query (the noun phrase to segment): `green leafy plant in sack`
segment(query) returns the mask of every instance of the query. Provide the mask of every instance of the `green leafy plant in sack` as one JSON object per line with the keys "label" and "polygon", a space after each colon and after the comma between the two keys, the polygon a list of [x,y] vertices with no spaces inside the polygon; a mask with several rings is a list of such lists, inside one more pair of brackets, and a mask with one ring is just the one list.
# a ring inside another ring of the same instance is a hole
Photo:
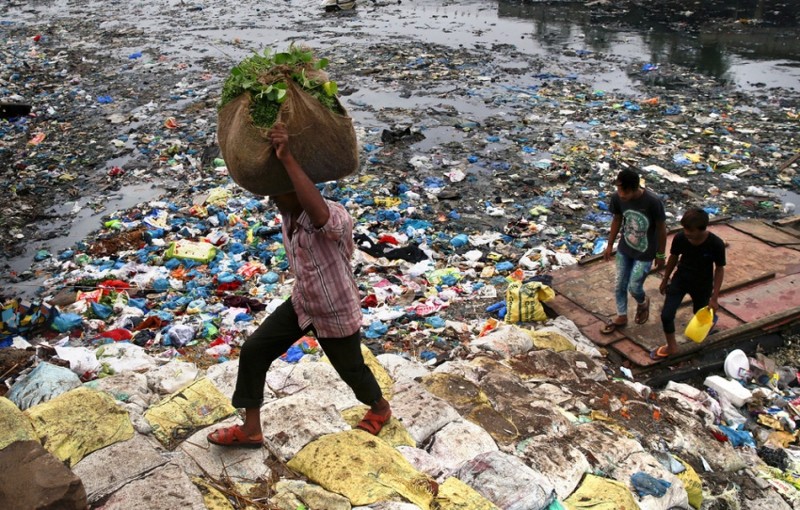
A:
{"label": "green leafy plant in sack", "polygon": [[291,45],[286,52],[275,52],[268,48],[245,59],[232,69],[223,86],[218,110],[242,94],[250,92],[252,98],[251,107],[252,122],[257,126],[266,128],[272,126],[276,121],[281,104],[285,101],[287,94],[287,79],[291,79],[328,109],[340,114],[344,113],[335,98],[339,86],[333,81],[316,79],[326,75],[320,72],[328,66],[329,62],[326,58],[315,59],[312,51]]}

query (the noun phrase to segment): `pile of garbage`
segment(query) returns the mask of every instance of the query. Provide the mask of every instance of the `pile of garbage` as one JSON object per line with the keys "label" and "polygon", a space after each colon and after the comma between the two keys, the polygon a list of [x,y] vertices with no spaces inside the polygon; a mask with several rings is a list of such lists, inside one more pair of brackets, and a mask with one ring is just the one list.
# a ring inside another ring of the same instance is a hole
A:
{"label": "pile of garbage", "polygon": [[[581,258],[601,242],[609,220],[603,207],[619,167],[641,168],[648,186],[664,198],[670,217],[678,217],[688,205],[701,205],[714,215],[776,218],[793,211],[796,204],[782,201],[780,190],[797,188],[794,135],[799,114],[797,92],[772,88],[756,94],[745,93],[672,65],[642,61],[623,65],[610,56],[584,51],[569,57],[580,73],[569,73],[540,58],[508,49],[500,51],[448,47],[413,41],[398,49],[395,43],[375,42],[367,52],[347,45],[317,51],[336,71],[343,104],[356,121],[362,162],[357,201],[374,196],[401,200],[396,207],[375,206],[376,221],[391,221],[395,213],[436,219],[444,237],[490,231],[510,235],[520,251],[543,244]],[[215,177],[212,162],[219,153],[216,140],[218,94],[231,69],[229,60],[206,62],[198,69],[169,57],[140,52],[91,55],[110,69],[123,60],[125,73],[109,84],[90,73],[70,75],[76,90],[31,99],[34,114],[8,122],[2,131],[5,178],[15,185],[0,191],[6,228],[0,234],[5,255],[36,251],[36,261],[57,255],[47,252],[47,238],[55,234],[36,221],[75,218],[85,210],[103,211],[110,195],[135,182],[165,183],[171,193]],[[66,60],[71,36],[28,38],[23,27],[8,27],[13,43],[3,48],[12,68],[26,69],[26,81],[8,80],[9,97],[23,99],[27,86],[49,87],[66,80],[55,75],[47,54]],[[589,78],[621,68],[640,90],[633,94],[596,89]],[[399,107],[369,104],[357,95],[373,89],[401,97]],[[91,132],[108,143],[83,145],[71,132]],[[37,267],[10,278],[14,284],[36,276]],[[509,62],[542,72],[519,74]],[[147,76],[148,90],[133,93],[143,76]],[[442,98],[428,91],[447,89]]]}
{"label": "pile of garbage", "polygon": [[[576,509],[590,505],[648,509],[691,508],[795,508],[800,500],[799,461],[796,451],[799,395],[796,367],[772,367],[764,356],[750,360],[736,353],[725,366],[744,380],[709,376],[707,392],[675,381],[659,392],[616,372],[570,320],[560,317],[531,324],[501,324],[483,333],[466,329],[463,358],[434,365],[400,352],[374,355],[364,346],[364,357],[393,406],[393,417],[377,438],[353,427],[365,410],[332,368],[312,338],[304,338],[269,369],[261,413],[266,445],[262,450],[227,449],[207,444],[208,432],[239,420],[229,402],[235,385],[238,358],[203,367],[183,359],[167,359],[127,341],[83,347],[55,346],[55,357],[28,346],[32,366],[16,377],[6,397],[1,397],[0,466],[25,457],[0,484],[5,493],[29,502],[34,495],[73,509],[89,503],[102,508],[150,508],[148,501],[184,508],[300,508],[400,510],[442,508],[489,509],[493,508]],[[44,468],[57,471],[46,486],[14,485],[14,480]],[[83,383],[94,370],[100,377]]]}

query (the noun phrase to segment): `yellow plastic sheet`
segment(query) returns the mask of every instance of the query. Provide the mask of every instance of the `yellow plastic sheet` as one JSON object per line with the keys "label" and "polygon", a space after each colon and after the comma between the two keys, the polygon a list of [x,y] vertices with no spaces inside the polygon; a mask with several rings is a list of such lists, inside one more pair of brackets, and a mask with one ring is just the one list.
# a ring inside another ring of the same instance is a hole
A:
{"label": "yellow plastic sheet", "polygon": [[108,394],[84,387],[79,387],[58,396],[45,403],[34,406],[25,411],[44,447],[70,467],[92,452],[120,441],[131,439],[135,433],[127,411],[116,404],[115,400]]}
{"label": "yellow plastic sheet", "polygon": [[769,435],[764,445],[776,448],[788,448],[790,444],[797,440],[796,433],[794,434],[788,432],[782,431],[772,431]]}
{"label": "yellow plastic sheet", "polygon": [[590,509],[595,510],[638,510],[639,506],[627,486],[617,481],[596,476],[588,473],[579,487],[563,503],[568,510]]}
{"label": "yellow plastic sheet", "polygon": [[385,207],[389,208],[399,206],[403,201],[398,197],[375,197],[374,200],[375,205],[381,207]]}
{"label": "yellow plastic sheet", "polygon": [[497,506],[485,498],[471,487],[455,477],[449,477],[439,486],[438,495],[435,500],[441,510],[499,510]]}
{"label": "yellow plastic sheet", "polygon": [[40,441],[28,417],[10,400],[4,397],[0,397],[0,451],[13,442],[29,440]]}
{"label": "yellow plastic sheet", "polygon": [[170,449],[174,448],[184,439],[198,429],[215,423],[231,415],[235,412],[229,401],[214,385],[208,378],[202,378],[179,391],[168,396],[163,401],[147,410],[144,416],[147,421],[153,428],[153,434],[164,446]]}
{"label": "yellow plastic sheet", "polygon": [[177,241],[173,241],[168,248],[164,255],[166,259],[177,258],[184,258],[201,262],[202,263],[207,263],[215,257],[216,253],[216,248],[211,244],[203,241],[199,242],[182,239]]}
{"label": "yellow plastic sheet", "polygon": [[419,472],[390,444],[361,430],[353,430],[332,434],[328,434],[307,445],[293,458],[288,462],[288,467],[300,473],[329,491],[340,494],[348,498],[353,506],[367,505],[381,501],[394,500],[400,497],[415,504],[424,510],[429,510],[434,500],[435,482],[428,476]]}
{"label": "yellow plastic sheet", "polygon": [[433,285],[441,285],[446,277],[450,277],[455,278],[456,281],[460,280],[463,276],[461,272],[458,268],[452,267],[446,267],[448,268],[437,269],[430,272],[426,274],[428,281]]}
{"label": "yellow plastic sheet", "polygon": [[516,281],[509,284],[506,293],[506,302],[507,312],[505,318],[506,323],[528,322],[535,321],[543,321],[548,318],[541,303],[551,300],[555,297],[555,293],[552,288],[539,282],[532,282],[524,283]]}
{"label": "yellow plastic sheet", "polygon": [[696,471],[687,463],[678,457],[674,457],[685,467],[686,470],[676,475],[683,483],[688,496],[688,501],[691,506],[696,509],[700,509],[702,505],[703,501],[702,481]]}

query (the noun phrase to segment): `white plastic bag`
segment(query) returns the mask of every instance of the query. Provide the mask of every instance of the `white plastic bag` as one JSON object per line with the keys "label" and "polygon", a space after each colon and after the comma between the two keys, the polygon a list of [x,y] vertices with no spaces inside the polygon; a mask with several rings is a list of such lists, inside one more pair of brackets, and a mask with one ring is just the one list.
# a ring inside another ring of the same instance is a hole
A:
{"label": "white plastic bag", "polygon": [[90,379],[92,375],[100,371],[101,367],[101,363],[97,359],[93,351],[85,347],[56,346],[55,349],[58,357],[63,360],[68,361],[70,365],[70,369],[79,376],[84,377],[84,380]]}

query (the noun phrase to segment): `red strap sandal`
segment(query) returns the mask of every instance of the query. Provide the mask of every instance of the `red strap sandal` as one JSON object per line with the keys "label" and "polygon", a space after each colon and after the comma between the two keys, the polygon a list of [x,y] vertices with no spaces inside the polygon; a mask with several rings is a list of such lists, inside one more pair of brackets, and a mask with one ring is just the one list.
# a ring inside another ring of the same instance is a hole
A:
{"label": "red strap sandal", "polygon": [[207,439],[210,443],[220,446],[228,447],[261,448],[263,445],[263,438],[255,440],[248,437],[244,433],[239,425],[232,426],[218,429],[208,434]]}
{"label": "red strap sandal", "polygon": [[387,414],[383,415],[375,413],[370,409],[356,426],[358,428],[377,436],[382,429],[384,425],[388,422],[392,415],[391,409]]}

